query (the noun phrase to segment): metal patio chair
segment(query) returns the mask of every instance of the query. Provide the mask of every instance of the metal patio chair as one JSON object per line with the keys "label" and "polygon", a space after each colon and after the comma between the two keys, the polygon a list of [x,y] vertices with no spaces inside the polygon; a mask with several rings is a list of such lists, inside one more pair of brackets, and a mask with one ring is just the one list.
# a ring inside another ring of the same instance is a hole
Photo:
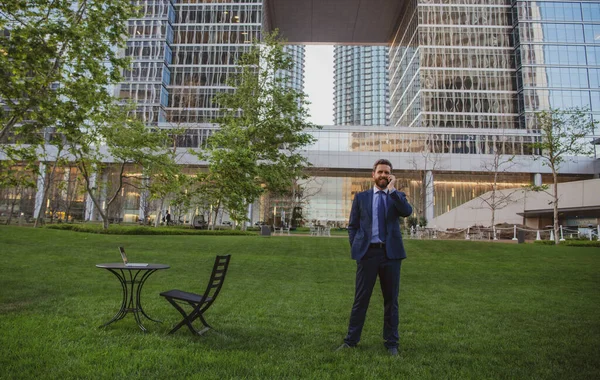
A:
{"label": "metal patio chair", "polygon": [[[187,292],[175,289],[160,293],[160,296],[165,297],[167,301],[171,303],[179,313],[183,316],[183,320],[176,325],[169,333],[170,335],[186,324],[193,335],[201,335],[213,328],[206,322],[203,315],[206,311],[215,301],[222,287],[228,268],[231,255],[225,255],[223,256],[216,256],[209,282],[203,294],[199,294]],[[196,330],[192,323],[199,318],[204,327],[202,330]],[[192,307],[192,311],[188,313],[181,305]]]}

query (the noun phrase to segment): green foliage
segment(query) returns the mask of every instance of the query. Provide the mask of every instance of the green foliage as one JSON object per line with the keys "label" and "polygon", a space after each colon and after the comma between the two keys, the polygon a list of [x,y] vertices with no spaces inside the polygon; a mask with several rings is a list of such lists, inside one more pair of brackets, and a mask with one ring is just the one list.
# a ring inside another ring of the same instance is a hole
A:
{"label": "green foliage", "polygon": [[184,229],[180,228],[164,227],[130,226],[124,226],[114,225],[107,229],[105,229],[98,225],[92,224],[51,224],[44,227],[50,229],[100,234],[123,235],[216,235],[220,236],[225,235],[256,235],[256,233],[229,229],[219,230],[195,230],[190,228]]}
{"label": "green foliage", "polygon": [[292,68],[293,60],[283,49],[282,41],[276,32],[264,35],[261,44],[255,41],[248,53],[244,54],[238,62],[241,72],[230,79],[228,85],[235,88],[235,92],[222,92],[217,95],[216,101],[222,109],[222,116],[217,120],[221,127],[211,138],[206,151],[201,157],[209,161],[209,172],[205,179],[206,186],[218,186],[212,192],[215,204],[224,204],[234,221],[241,222],[246,220],[247,205],[252,203],[265,191],[280,193],[289,190],[295,178],[300,178],[308,162],[298,151],[315,140],[306,130],[315,126],[305,120],[308,116],[306,94],[286,86],[285,79],[276,75]]}
{"label": "green foliage", "polygon": [[[162,177],[173,178],[179,173],[179,169],[175,162],[172,153],[166,149],[170,140],[167,130],[151,130],[140,120],[130,118],[129,113],[135,105],[124,106],[116,103],[112,103],[103,108],[103,112],[92,116],[85,121],[84,128],[73,130],[62,130],[63,136],[68,143],[67,148],[69,152],[75,159],[86,185],[86,190],[104,221],[105,228],[108,228],[108,209],[115,200],[123,186],[126,179],[131,180],[125,172],[125,165],[133,165],[145,169],[147,174],[161,173]],[[105,162],[112,162],[117,169],[117,182],[102,182],[102,176],[98,175],[94,180],[94,173],[100,172]],[[102,193],[106,195],[106,201],[102,208],[99,200]]]}
{"label": "green foliage", "polygon": [[129,0],[89,0],[76,2],[63,0],[54,1],[44,0],[23,1],[9,0],[0,2],[0,30],[7,30],[8,34],[0,35],[0,96],[7,107],[0,107],[0,140],[12,134],[20,143],[39,144],[43,142],[42,130],[47,127],[60,128],[68,130],[78,129],[81,122],[100,109],[104,105],[112,103],[112,98],[105,87],[120,80],[120,71],[127,67],[127,60],[116,55],[116,48],[123,47],[127,30],[127,20],[135,15],[134,5]]}
{"label": "green foliage", "polygon": [[[36,186],[35,175],[38,170],[38,166],[35,164],[34,151],[32,155],[23,156],[24,154],[29,152],[29,150],[13,150],[8,156],[8,160],[0,160],[0,189],[7,188],[31,188]],[[7,147],[8,149],[12,149],[12,147]]]}
{"label": "green foliage", "polygon": [[593,150],[589,140],[593,135],[598,123],[591,117],[589,109],[575,107],[566,109],[552,109],[545,111],[539,111],[535,114],[537,126],[541,135],[540,139],[532,144],[537,159],[541,159],[543,164],[551,169],[553,177],[553,185],[552,192],[548,192],[544,186],[531,186],[532,191],[543,191],[553,196],[553,226],[556,244],[559,244],[558,210],[559,206],[558,187],[558,173],[563,163],[575,156],[583,156],[590,155]]}
{"label": "green foliage", "polygon": [[[594,240],[584,240],[568,239],[559,243],[562,245],[574,247],[600,247],[600,241]],[[540,240],[538,241],[534,241],[535,244],[544,245],[556,245],[554,241],[548,240]]]}
{"label": "green foliage", "polygon": [[600,241],[594,240],[567,240],[561,243],[565,245],[573,247],[600,247]]}
{"label": "green foliage", "polygon": [[537,157],[542,160],[544,165],[548,166],[552,169],[553,173],[557,172],[562,164],[572,156],[583,156],[590,155],[593,149],[588,138],[592,137],[599,122],[592,120],[589,109],[575,107],[564,109],[551,109],[547,111],[539,111],[535,114],[536,120],[536,124],[541,134],[541,139],[533,143],[532,146],[538,152]]}
{"label": "green foliage", "polygon": [[543,245],[552,245],[552,246],[556,245],[554,241],[552,240],[536,240],[535,242],[534,240],[534,244]]}
{"label": "green foliage", "polygon": [[412,215],[408,217],[407,216],[406,220],[408,224],[408,228],[416,228],[419,223],[419,219],[416,215]]}
{"label": "green foliage", "polygon": [[422,216],[422,217],[419,218],[419,222],[418,223],[420,227],[426,227],[428,222],[426,218]]}

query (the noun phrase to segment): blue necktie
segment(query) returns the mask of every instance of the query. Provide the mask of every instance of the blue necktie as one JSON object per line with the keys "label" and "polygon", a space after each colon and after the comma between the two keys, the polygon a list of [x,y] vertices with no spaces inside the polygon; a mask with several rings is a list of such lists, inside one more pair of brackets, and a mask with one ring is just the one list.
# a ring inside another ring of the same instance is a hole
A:
{"label": "blue necktie", "polygon": [[385,215],[385,205],[384,198],[386,195],[385,191],[378,191],[379,196],[378,205],[378,220],[379,238],[382,242],[386,243],[386,238]]}

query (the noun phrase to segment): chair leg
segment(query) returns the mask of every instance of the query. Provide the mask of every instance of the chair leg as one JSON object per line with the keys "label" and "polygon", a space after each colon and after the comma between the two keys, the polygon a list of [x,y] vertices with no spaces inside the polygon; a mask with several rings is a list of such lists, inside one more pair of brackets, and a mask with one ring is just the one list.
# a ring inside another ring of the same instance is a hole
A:
{"label": "chair leg", "polygon": [[198,317],[201,321],[204,326],[209,329],[213,329],[213,327],[209,325],[203,317],[201,313]]}
{"label": "chair leg", "polygon": [[176,303],[172,298],[166,298],[174,307],[184,318],[184,319],[175,326],[168,334],[172,334],[178,330],[184,325],[186,325],[194,335],[198,335],[198,331],[193,327],[192,323],[199,315],[193,311],[188,315],[183,308]]}

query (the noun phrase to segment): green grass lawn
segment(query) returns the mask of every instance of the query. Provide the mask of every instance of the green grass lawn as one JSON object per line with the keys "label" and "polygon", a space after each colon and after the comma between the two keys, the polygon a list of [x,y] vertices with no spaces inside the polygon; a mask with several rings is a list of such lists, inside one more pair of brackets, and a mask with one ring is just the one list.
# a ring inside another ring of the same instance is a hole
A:
{"label": "green grass lawn", "polygon": [[[359,348],[346,352],[332,352],[343,341],[353,297],[355,262],[350,259],[348,241],[342,238],[231,236],[120,236],[1,226],[0,237],[0,378],[203,378],[369,378],[496,379],[500,378],[579,379],[600,378],[600,249],[459,241],[406,241],[409,258],[403,263],[400,300],[401,354],[390,358],[382,345],[382,299],[376,287]],[[180,315],[157,293],[174,288],[203,291],[216,254],[232,254],[230,269],[221,294],[205,317],[218,331],[194,338],[185,327],[173,335],[166,335]],[[117,246],[125,246],[131,261],[169,264],[171,269],[155,273],[144,286],[144,306],[150,316],[165,320],[163,324],[145,323],[150,333],[143,334],[131,315],[105,328],[97,328],[112,317],[120,305],[120,287],[113,275],[94,264],[120,261]]]}

